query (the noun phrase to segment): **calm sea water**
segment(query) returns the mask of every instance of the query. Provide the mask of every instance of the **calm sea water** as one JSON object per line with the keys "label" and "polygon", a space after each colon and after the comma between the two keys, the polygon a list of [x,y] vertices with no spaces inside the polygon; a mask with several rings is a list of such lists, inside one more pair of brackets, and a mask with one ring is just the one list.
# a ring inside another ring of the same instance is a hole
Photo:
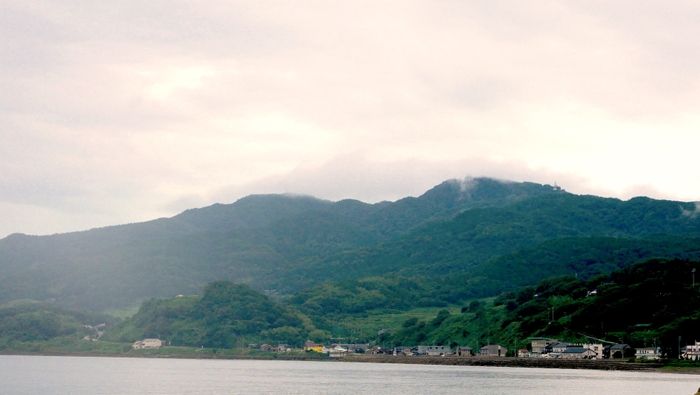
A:
{"label": "calm sea water", "polygon": [[546,369],[504,368],[317,362],[274,361],[199,360],[16,356],[0,356],[0,394],[44,395],[59,394],[91,395],[96,394],[302,394],[306,395],[395,394],[482,394],[486,395],[507,394],[588,394],[627,395],[632,394],[693,395],[700,386],[700,376],[669,374]]}

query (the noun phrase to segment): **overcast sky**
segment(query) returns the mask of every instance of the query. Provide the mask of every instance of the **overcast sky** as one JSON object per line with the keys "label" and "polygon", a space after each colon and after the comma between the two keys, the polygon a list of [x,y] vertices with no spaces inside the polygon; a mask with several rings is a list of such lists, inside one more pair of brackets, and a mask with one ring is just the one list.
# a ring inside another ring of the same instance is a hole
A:
{"label": "overcast sky", "polygon": [[218,202],[227,204],[251,193],[300,193],[333,200],[354,198],[369,202],[415,196],[446,179],[483,176],[560,185],[570,192],[624,198],[640,195],[687,201],[700,199],[700,1],[502,1],[498,0],[246,1],[72,1],[0,0],[0,238],[12,233],[47,234],[154,219]]}

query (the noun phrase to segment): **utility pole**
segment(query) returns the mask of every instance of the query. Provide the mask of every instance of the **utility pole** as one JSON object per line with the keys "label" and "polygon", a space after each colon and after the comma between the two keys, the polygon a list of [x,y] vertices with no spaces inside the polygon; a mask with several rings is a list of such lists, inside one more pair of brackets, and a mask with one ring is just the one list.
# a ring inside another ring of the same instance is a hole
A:
{"label": "utility pole", "polygon": [[696,268],[693,268],[691,272],[692,274],[692,285],[694,288],[694,278],[696,270]]}

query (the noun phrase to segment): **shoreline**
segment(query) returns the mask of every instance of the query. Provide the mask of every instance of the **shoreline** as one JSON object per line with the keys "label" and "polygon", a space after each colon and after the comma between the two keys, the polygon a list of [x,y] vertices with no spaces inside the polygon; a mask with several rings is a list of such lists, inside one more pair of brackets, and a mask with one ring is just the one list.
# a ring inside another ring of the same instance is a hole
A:
{"label": "shoreline", "polygon": [[[534,358],[490,357],[464,357],[448,356],[442,357],[420,356],[354,356],[344,359],[349,362],[384,363],[417,364],[459,366],[509,367],[530,368],[575,369],[621,371],[634,371],[663,372],[667,370],[661,363],[638,363],[621,360],[569,360]],[[694,369],[693,374],[700,374],[700,368]]]}
{"label": "shoreline", "polygon": [[531,358],[493,357],[467,357],[447,356],[443,357],[421,356],[400,356],[355,354],[339,358],[331,358],[322,356],[299,354],[278,354],[274,356],[254,355],[232,355],[212,354],[202,355],[180,354],[167,354],[91,353],[87,352],[81,353],[62,352],[48,353],[14,352],[0,352],[0,355],[37,356],[93,357],[132,358],[181,359],[246,360],[289,361],[311,361],[345,363],[378,363],[432,365],[457,366],[502,367],[560,369],[573,369],[619,371],[687,374],[700,375],[700,368],[685,368],[667,367],[659,363],[650,362],[646,363],[629,362],[622,360],[566,360]]}

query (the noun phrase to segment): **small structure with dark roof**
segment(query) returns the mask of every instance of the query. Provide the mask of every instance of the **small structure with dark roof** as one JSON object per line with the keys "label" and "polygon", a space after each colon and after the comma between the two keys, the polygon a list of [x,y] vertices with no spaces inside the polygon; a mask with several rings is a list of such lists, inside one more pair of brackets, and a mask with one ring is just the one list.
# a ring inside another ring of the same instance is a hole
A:
{"label": "small structure with dark roof", "polygon": [[482,347],[480,350],[479,356],[492,356],[505,357],[507,353],[508,349],[499,345],[489,345]]}
{"label": "small structure with dark roof", "polygon": [[470,357],[473,356],[473,350],[471,347],[465,346],[458,346],[456,350],[456,354],[459,356],[466,356]]}

